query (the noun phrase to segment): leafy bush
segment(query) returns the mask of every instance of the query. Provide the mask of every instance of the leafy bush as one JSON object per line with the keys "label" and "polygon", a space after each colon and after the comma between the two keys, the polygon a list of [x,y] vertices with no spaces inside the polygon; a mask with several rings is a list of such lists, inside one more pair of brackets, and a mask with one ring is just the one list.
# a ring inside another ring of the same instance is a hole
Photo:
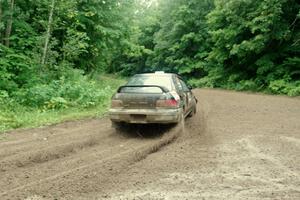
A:
{"label": "leafy bush", "polygon": [[0,105],[4,103],[9,97],[8,93],[6,92],[8,91],[0,90]]}
{"label": "leafy bush", "polygon": [[213,82],[211,81],[209,77],[205,77],[201,79],[192,79],[188,81],[189,85],[190,85],[195,88],[198,87],[208,87],[213,88],[214,86]]}
{"label": "leafy bush", "polygon": [[47,109],[59,109],[68,108],[68,103],[64,98],[60,97],[52,97],[50,101],[46,102],[45,101],[45,105],[44,108]]}
{"label": "leafy bush", "polygon": [[102,103],[108,98],[112,95],[113,89],[108,85],[102,85],[90,79],[86,76],[78,74],[79,73],[75,71],[72,75],[67,78],[63,76],[58,80],[54,80],[47,84],[39,84],[29,88],[25,88],[14,94],[19,103],[25,106],[36,107],[46,109],[59,109],[71,107],[79,107],[86,108],[94,106]]}
{"label": "leafy bush", "polygon": [[296,96],[300,95],[300,81],[293,82],[291,83],[285,80],[281,79],[282,80],[277,80],[270,82],[270,86],[269,84],[268,88],[272,93],[279,94],[285,94],[291,96]]}
{"label": "leafy bush", "polygon": [[67,72],[68,76],[62,76],[60,79],[51,81],[47,84],[45,83],[41,83],[27,88],[23,88],[18,91],[11,94],[4,90],[0,90],[0,133],[3,131],[15,128],[36,126],[68,120],[91,116],[97,116],[104,113],[109,105],[111,96],[120,85],[124,83],[124,80],[109,75],[105,76],[96,74],[92,77],[85,76],[80,72],[75,70],[72,74],[72,70]]}
{"label": "leafy bush", "polygon": [[12,111],[11,113],[12,108],[16,108],[17,107],[16,104],[13,99],[10,98],[8,92],[3,90],[0,90],[0,129],[0,133],[2,129],[3,130],[7,129],[9,127],[15,128],[19,127],[19,123],[15,120],[15,115]]}
{"label": "leafy bush", "polygon": [[36,64],[33,59],[32,59],[23,53],[21,53],[17,52],[10,48],[6,47],[0,43],[0,90],[5,90],[10,93],[17,90],[19,87],[29,83],[30,82],[34,81],[36,79],[36,75],[35,71],[36,67]]}
{"label": "leafy bush", "polygon": [[25,106],[38,107],[40,107],[44,105],[46,101],[47,102],[50,101],[52,97],[56,96],[57,91],[49,85],[43,84],[38,84],[40,85],[36,85],[30,88],[26,88],[16,92],[14,95],[15,95],[17,101],[21,104]]}
{"label": "leafy bush", "polygon": [[259,87],[257,85],[253,80],[243,80],[241,81],[236,85],[235,89],[241,91],[249,90],[250,91],[257,91]]}

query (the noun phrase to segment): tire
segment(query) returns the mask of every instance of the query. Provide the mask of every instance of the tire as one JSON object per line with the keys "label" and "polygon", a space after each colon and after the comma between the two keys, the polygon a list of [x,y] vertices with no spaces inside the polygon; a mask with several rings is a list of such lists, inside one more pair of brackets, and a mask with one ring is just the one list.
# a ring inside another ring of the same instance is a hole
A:
{"label": "tire", "polygon": [[121,132],[123,128],[123,126],[122,122],[116,122],[112,121],[112,128],[114,128],[115,129],[117,133]]}
{"label": "tire", "polygon": [[182,113],[179,120],[178,125],[179,125],[182,132],[184,132],[185,126],[185,120],[184,113]]}
{"label": "tire", "polygon": [[190,113],[189,113],[188,117],[191,117],[195,115],[197,111],[196,107],[196,105]]}

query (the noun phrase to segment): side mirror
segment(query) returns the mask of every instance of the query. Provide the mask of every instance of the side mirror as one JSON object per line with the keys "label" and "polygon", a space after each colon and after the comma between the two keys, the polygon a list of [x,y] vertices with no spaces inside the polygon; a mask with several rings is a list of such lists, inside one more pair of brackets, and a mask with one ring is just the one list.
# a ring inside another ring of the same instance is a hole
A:
{"label": "side mirror", "polygon": [[193,87],[189,85],[188,86],[188,87],[191,91],[193,88]]}

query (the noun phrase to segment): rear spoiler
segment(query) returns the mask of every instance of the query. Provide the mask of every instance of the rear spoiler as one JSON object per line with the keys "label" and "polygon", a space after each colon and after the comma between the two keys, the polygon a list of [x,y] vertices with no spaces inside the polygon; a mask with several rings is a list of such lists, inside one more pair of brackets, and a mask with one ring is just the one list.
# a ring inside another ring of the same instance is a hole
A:
{"label": "rear spoiler", "polygon": [[117,91],[119,94],[123,88],[134,88],[149,87],[155,87],[159,88],[165,93],[169,92],[169,90],[165,87],[156,85],[126,85],[119,87],[119,89]]}

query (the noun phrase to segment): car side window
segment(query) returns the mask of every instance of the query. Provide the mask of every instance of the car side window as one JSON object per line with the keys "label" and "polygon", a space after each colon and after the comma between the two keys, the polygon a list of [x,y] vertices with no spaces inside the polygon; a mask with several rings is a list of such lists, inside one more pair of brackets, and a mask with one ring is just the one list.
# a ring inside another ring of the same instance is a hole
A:
{"label": "car side window", "polygon": [[182,90],[185,92],[189,92],[190,90],[186,84],[185,85],[184,81],[180,80],[180,84],[182,85]]}
{"label": "car side window", "polygon": [[183,88],[181,84],[179,79],[176,77],[175,79],[176,89],[177,87],[179,91],[183,91]]}

